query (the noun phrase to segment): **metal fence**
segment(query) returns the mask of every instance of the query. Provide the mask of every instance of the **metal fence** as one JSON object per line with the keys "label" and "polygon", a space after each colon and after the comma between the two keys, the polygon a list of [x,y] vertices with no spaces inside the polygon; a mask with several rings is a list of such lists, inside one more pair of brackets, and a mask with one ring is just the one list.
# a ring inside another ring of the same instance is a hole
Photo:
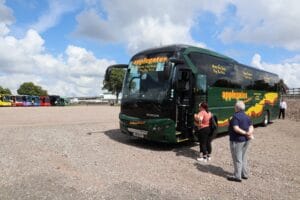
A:
{"label": "metal fence", "polygon": [[287,93],[282,95],[289,98],[300,98],[300,88],[289,88],[286,92]]}

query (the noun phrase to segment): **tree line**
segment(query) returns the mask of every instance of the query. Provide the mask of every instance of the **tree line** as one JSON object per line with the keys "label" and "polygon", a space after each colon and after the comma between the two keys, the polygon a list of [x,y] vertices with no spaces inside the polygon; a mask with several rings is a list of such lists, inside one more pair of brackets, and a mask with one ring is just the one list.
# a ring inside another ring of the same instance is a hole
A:
{"label": "tree line", "polygon": [[[48,94],[47,90],[45,90],[40,86],[33,84],[35,83],[29,82],[24,82],[24,83],[20,85],[19,89],[17,91],[18,94],[21,95],[26,95],[43,96],[47,96]],[[8,88],[3,88],[1,85],[0,88],[0,94],[5,94],[12,95],[12,93],[10,89]]]}

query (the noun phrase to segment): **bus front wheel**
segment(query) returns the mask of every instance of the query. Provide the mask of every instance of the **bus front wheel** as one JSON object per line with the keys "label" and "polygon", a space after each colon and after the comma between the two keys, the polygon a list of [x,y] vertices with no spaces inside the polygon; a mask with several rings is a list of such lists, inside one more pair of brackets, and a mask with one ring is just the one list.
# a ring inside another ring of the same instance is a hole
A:
{"label": "bus front wheel", "polygon": [[266,127],[269,123],[270,121],[269,113],[270,112],[266,111],[265,110],[262,124],[262,126]]}

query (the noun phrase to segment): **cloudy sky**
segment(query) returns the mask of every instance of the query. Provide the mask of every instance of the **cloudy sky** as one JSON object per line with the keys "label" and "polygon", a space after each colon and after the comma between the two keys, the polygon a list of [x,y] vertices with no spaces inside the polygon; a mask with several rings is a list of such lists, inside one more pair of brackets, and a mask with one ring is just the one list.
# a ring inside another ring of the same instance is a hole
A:
{"label": "cloudy sky", "polygon": [[0,86],[10,89],[15,94],[21,83],[30,81],[41,86],[51,94],[57,94],[65,96],[92,96],[100,94],[104,73],[107,66],[117,63],[127,63],[132,55],[140,50],[156,46],[178,43],[194,45],[207,48],[229,56],[244,64],[276,73],[285,80],[289,87],[300,87],[300,2],[296,0],[213,0],[107,0],[0,0]]}

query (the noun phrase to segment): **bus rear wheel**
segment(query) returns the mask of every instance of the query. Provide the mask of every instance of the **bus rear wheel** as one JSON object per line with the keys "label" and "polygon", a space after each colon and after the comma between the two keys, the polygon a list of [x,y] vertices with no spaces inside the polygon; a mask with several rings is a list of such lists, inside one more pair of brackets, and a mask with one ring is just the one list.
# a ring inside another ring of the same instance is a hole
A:
{"label": "bus rear wheel", "polygon": [[264,115],[262,123],[262,126],[266,127],[269,123],[270,122],[270,118],[269,113],[270,112],[266,111],[265,110]]}

